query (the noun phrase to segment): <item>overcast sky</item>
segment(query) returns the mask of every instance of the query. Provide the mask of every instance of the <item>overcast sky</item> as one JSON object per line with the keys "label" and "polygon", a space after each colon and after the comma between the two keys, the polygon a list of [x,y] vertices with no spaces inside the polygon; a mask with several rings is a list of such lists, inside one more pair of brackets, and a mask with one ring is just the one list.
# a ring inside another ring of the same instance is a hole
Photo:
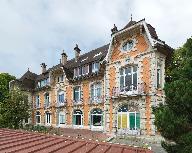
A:
{"label": "overcast sky", "polygon": [[0,0],[0,72],[7,72],[18,77],[19,77],[26,72],[28,67],[35,73],[39,74],[41,70],[40,63],[45,62],[50,67],[59,63],[60,55],[63,49],[67,52],[69,60],[74,57],[74,53],[73,49],[77,43],[82,51],[82,54],[110,42],[111,29],[115,23],[119,29],[126,25],[129,22],[131,14],[133,14],[133,20],[139,20],[145,18],[148,23],[155,27],[159,37],[172,47],[176,48],[182,45],[192,34],[192,0],[157,0],[159,1],[153,0]]}

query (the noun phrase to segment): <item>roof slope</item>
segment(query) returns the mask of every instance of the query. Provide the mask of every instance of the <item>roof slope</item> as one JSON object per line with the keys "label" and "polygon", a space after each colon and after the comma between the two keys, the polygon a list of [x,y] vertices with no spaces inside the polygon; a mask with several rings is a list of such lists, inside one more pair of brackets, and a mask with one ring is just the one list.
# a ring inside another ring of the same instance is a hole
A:
{"label": "roof slope", "polygon": [[120,153],[118,152],[125,153],[152,153],[152,151],[145,149],[130,147],[123,145],[111,144],[107,143],[95,142],[86,140],[75,139],[71,139],[59,136],[55,136],[37,133],[28,132],[24,132],[15,130],[4,129],[0,129],[0,139],[1,137],[0,146],[0,153],[6,153],[10,152],[15,153],[26,153],[30,152],[37,153],[52,153],[50,152],[59,153]]}

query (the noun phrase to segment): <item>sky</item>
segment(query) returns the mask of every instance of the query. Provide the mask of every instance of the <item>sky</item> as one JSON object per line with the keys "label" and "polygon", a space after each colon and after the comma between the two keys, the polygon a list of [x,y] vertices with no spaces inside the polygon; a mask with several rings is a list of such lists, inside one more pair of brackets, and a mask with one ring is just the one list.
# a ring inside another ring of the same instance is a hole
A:
{"label": "sky", "polygon": [[173,48],[177,48],[183,45],[188,38],[192,36],[192,1],[190,0],[155,0],[76,0],[0,0],[0,72],[6,72],[19,78],[26,72],[28,68],[33,72],[38,74],[41,72],[41,68],[40,64],[44,62],[48,68],[59,63],[63,49],[68,54],[68,59],[74,58],[74,50],[75,44],[78,44],[82,54],[109,43],[111,38],[111,29],[115,23],[119,30],[129,22],[132,14],[133,20],[137,21],[145,18],[146,22],[151,24],[155,28],[160,39],[164,41]]}

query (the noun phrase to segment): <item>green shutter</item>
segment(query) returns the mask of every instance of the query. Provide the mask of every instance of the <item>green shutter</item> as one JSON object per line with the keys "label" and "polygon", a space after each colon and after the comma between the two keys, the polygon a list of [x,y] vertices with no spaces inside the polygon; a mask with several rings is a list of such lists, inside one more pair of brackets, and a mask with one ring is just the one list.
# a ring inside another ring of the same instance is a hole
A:
{"label": "green shutter", "polygon": [[140,113],[136,113],[136,126],[139,130],[140,128]]}
{"label": "green shutter", "polygon": [[135,128],[135,113],[129,113],[129,118],[130,128],[131,130]]}

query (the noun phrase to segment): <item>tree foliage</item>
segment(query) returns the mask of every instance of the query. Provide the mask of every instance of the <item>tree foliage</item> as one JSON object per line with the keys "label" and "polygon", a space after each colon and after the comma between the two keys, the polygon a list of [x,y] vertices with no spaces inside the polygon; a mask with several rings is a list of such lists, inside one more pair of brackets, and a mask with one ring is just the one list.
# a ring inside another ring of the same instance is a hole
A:
{"label": "tree foliage", "polygon": [[10,75],[7,73],[0,73],[0,102],[4,102],[3,101],[7,96],[8,98],[9,90],[9,82],[14,79],[15,79],[15,77]]}
{"label": "tree foliage", "polygon": [[3,103],[0,103],[0,125],[1,127],[5,127],[17,129],[22,127],[23,125],[24,120],[29,118],[29,108],[28,99],[27,95],[26,95],[22,92],[18,90],[14,90],[10,92],[8,98],[5,99]]}
{"label": "tree foliage", "polygon": [[192,153],[192,38],[189,38],[185,44],[179,49],[175,50],[172,63],[169,67],[167,71],[171,81],[166,83],[164,88],[166,97],[165,101],[165,105],[161,105],[157,108],[154,109],[155,119],[155,124],[163,137],[164,137],[166,141],[162,142],[162,146],[170,153]]}

